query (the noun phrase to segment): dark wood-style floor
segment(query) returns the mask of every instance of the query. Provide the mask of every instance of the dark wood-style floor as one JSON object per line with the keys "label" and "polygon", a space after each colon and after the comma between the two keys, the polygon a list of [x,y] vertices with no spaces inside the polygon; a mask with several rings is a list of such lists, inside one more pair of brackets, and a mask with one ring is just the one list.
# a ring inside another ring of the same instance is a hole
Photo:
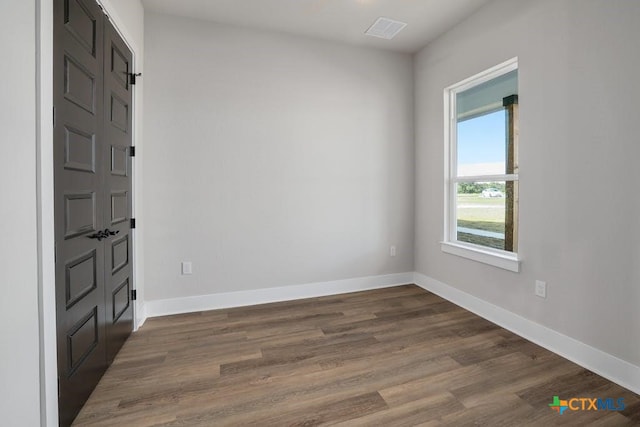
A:
{"label": "dark wood-style floor", "polygon": [[[76,425],[133,426],[223,426],[228,425],[285,426],[339,425],[384,426],[462,426],[587,425],[610,426],[640,425],[640,396],[627,390],[446,301],[413,285],[289,302],[149,319],[139,331],[132,335],[76,420]],[[564,400],[573,397],[625,398],[625,411],[568,411],[560,415],[548,406],[555,394]]]}

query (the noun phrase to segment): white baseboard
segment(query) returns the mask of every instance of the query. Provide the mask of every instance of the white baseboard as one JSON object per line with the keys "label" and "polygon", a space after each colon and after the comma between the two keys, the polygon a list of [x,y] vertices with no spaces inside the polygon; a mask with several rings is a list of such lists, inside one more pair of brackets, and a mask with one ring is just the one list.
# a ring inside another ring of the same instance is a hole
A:
{"label": "white baseboard", "polygon": [[235,307],[293,300],[383,288],[413,283],[414,272],[364,277],[280,287],[223,293],[159,300],[146,300],[144,306],[147,317],[151,317]]}
{"label": "white baseboard", "polygon": [[143,325],[147,318],[146,311],[146,307],[144,301],[138,301],[135,307],[135,324],[134,331],[136,331]]}
{"label": "white baseboard", "polygon": [[547,349],[640,395],[640,367],[632,364],[572,338],[466,293],[420,273],[414,273],[414,283],[423,288],[514,333]]}

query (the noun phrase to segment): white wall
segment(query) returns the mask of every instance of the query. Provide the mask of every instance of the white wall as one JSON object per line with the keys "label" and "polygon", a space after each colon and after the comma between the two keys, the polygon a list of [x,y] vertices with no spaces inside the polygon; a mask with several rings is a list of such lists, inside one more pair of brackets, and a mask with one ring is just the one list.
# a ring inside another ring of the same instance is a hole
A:
{"label": "white wall", "polygon": [[[152,300],[246,290],[409,271],[413,270],[413,85],[411,56],[154,14],[145,15],[146,70],[144,179],[146,300]],[[193,260],[193,276],[180,276],[180,261]],[[396,244],[398,256],[389,258],[389,245]]]}
{"label": "white wall", "polygon": [[0,96],[2,100],[0,119],[0,144],[3,162],[0,173],[0,262],[2,297],[0,301],[0,335],[2,342],[0,349],[0,415],[4,425],[36,426],[40,421],[38,290],[38,279],[36,217],[36,43],[36,24],[35,1],[13,1],[3,5],[0,17],[0,47],[5,59],[0,62]]}
{"label": "white wall", "polygon": [[[569,336],[640,367],[640,207],[638,194],[640,147],[638,136],[638,116],[640,53],[640,2],[621,0],[606,1],[590,0],[497,0],[422,50],[416,57],[416,271]],[[520,275],[440,252],[440,242],[443,238],[444,145],[443,140],[443,88],[514,56],[519,56],[520,136],[520,251],[523,261]],[[533,296],[535,278],[548,281],[547,300]]]}

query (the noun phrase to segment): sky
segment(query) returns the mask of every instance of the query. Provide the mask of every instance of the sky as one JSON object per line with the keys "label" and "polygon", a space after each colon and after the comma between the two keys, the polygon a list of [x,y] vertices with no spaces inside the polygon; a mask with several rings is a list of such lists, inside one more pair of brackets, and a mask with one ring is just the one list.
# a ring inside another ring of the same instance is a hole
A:
{"label": "sky", "polygon": [[459,167],[465,165],[483,163],[505,163],[505,110],[499,111],[458,123],[457,138],[458,163]]}

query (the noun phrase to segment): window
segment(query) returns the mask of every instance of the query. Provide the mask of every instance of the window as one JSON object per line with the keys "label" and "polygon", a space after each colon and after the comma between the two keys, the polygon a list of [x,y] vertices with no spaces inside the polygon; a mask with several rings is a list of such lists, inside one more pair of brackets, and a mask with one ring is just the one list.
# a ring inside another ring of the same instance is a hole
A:
{"label": "window", "polygon": [[519,260],[517,255],[518,237],[518,82],[517,59],[513,59],[452,86],[445,90],[446,137],[447,153],[446,163],[445,238],[442,244],[443,251],[514,271],[519,271]]}

